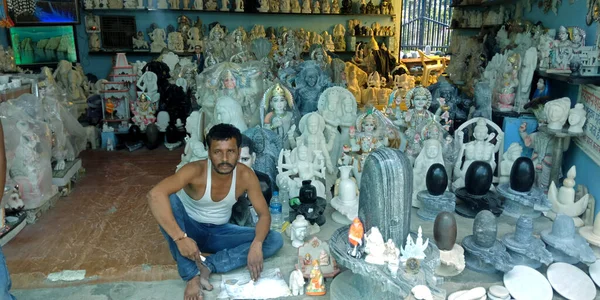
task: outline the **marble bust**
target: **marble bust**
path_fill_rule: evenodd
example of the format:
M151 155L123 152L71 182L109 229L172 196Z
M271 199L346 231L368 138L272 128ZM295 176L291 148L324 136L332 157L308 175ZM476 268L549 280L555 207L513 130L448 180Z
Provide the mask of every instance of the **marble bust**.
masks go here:
M571 102L569 98L565 97L558 99L547 102L544 106L544 111L547 118L548 126L549 129L558 130L562 130L563 126L567 120L569 113L570 106Z
M242 108L239 102L232 98L227 96L219 97L216 102L214 115L215 119L214 125L221 123L232 124L242 132L244 132L247 128L244 118Z
M572 108L569 112L568 120L569 124L569 127L568 132L575 133L579 133L583 132L583 127L586 121L586 112L584 109L583 104L579 103L577 103L574 108Z
M295 220L292 223L291 236L292 244L295 248L299 248L304 244L304 240L308 232L309 223L302 214L296 216Z

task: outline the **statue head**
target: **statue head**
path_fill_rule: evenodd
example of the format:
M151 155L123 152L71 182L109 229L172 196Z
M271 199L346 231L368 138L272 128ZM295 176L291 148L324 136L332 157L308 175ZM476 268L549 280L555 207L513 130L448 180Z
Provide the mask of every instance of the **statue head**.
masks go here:
M248 137L246 135L242 135L242 141L240 147L240 153L238 161L242 163L250 168L253 168L253 164L255 163L256 157L256 152L253 141Z
M377 122L373 114L368 114L368 115L364 117L362 124L363 131L366 132L370 133L375 131L377 128Z
M290 110L292 105L291 102L291 94L287 91L278 83L274 87L272 91L272 95L270 100L270 104L274 112L280 114L284 112L289 106Z
M309 148L303 144L302 144L298 146L297 151L298 159L301 161L308 161L309 155Z
M474 127L473 137L478 141L483 141L488 137L488 133L489 133L486 121L482 118L480 118L477 122L475 128Z
M431 103L432 96L428 89L421 86L414 88L407 93L406 97L406 101L412 104L415 109L419 111L423 110L428 109Z
M332 97L328 97L327 102L327 109L332 112L334 112L337 110L339 101L340 94L336 94L338 95L333 95Z
M215 107L214 116L216 120L215 124L216 123L222 123L233 124L241 130L245 130L245 122L241 105L237 101L230 97L225 96L217 99Z
M309 222L307 221L303 215L300 214L296 216L296 219L292 222L292 226L291 239L294 240L300 240L302 241L306 238L308 226L309 226Z
M229 70L227 70L222 73L222 88L227 89L235 89L237 85L237 82L235 77L231 71Z
M436 158L441 154L441 150L442 150L441 144L438 140L434 139L426 139L424 143L423 149L426 153L426 157L431 160Z
M356 108L356 100L354 99L351 98L353 97L345 96L347 97L343 97L343 103L342 101L343 110L345 114L352 114L355 112Z
M521 145L517 143L512 143L503 155L503 159L506 160L513 161L520 157L522 153L523 149Z
M242 138L239 129L230 124L225 124L221 123L214 126L210 129L205 139L205 145L208 150L208 157L211 161L213 170L217 173L222 175L231 174L235 169L238 162L239 154Z
M318 71L318 70L314 68L310 68L306 70L305 77L304 79L306 83L309 87L315 87L318 81L319 76Z
M569 38L569 34L565 26L560 26L558 32L558 39L561 41L565 41Z
M321 121L320 117L317 113L313 113L308 117L306 126L309 134L318 134L322 126L320 125Z
M585 122L586 118L586 112L584 109L583 104L579 103L577 103L573 109L570 109L568 119L570 126L580 126Z

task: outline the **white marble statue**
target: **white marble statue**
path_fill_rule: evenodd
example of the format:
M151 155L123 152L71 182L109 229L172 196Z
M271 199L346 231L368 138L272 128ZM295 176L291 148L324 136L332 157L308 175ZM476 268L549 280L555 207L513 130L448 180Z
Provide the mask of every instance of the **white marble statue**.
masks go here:
M575 133L582 133L583 131L583 127L586 121L587 120L586 115L587 114L583 106L584 105L580 103L576 103L574 108L572 108L569 112L568 120L569 124L568 132Z
M569 72L569 64L574 53L573 48L573 44L569 38L569 32L564 26L560 26L557 34L558 40L553 41L551 53L552 60L550 64L550 69L553 69L559 72L563 71L565 72Z
M140 92L148 96L151 102L155 103L160 99L160 95L158 92L157 75L151 71L147 71L137 80L137 86Z
M305 280L302 272L300 269L296 268L295 270L291 272L289 280L289 287L292 293L292 295L296 296L300 295L304 295L304 290Z
M563 214L573 218L576 227L582 227L584 223L580 216L583 215L588 207L589 194L586 194L579 199L575 199L576 192L574 188L576 184L575 180L576 174L576 167L574 165L568 170L566 178L563 180L563 184L558 190L554 181L550 185L548 192L548 199L552 205L551 211L544 214L549 218L554 220L558 214Z
M322 9L321 9L323 14L330 14L331 10L331 6L329 2L329 0L323 0L322 3Z
M168 112L166 111L160 111L157 116L156 125L161 132L165 132L166 129L169 124L170 120L170 116Z
M301 8L299 0L291 0L291 12L294 13L301 13ZM263 0L265 1L267 0Z
M194 0L193 7L194 10L200 10L200 11L204 9L204 5L203 0Z
M432 300L434 299L431 290L425 285L417 285L411 289L411 293L415 300Z
M438 139L428 139L424 141L422 150L415 160L413 170L413 193L412 206L415 207L420 208L421 204L417 197L418 192L426 190L426 175L429 169L433 164L438 163L444 165L443 152L442 145Z
M290 13L291 11L291 4L290 0L280 0L280 13Z
M177 52L183 52L185 47L183 37L180 32L172 32L168 34L168 49Z
M418 231L418 235L416 241L413 240L410 234L407 237L407 241L405 247L401 247L401 261L405 263L408 259L413 258L420 260L422 260L426 258L425 251L428 246L429 238L423 243L422 233L422 229L419 225Z
M284 148L289 148L289 141L287 135L292 125L295 125L296 121L294 110L294 102L291 92L285 87L278 83L267 90L263 97L263 105L261 108L261 120L264 122L262 126L275 132L279 135L284 143Z
M330 127L331 131L337 131L338 126L341 130L339 137L339 141L338 145L334 145L332 152L339 152L342 145L349 144L350 139L349 132L350 127L355 126L356 118L357 104L355 99L351 92L342 87L332 87L325 90L319 97L318 111L325 121L327 127Z
M17 181L23 186L30 186L31 190L31 194L35 195L40 193L40 189L39 185L42 173L41 168L39 168L40 159L40 155L36 150L40 141L39 137L32 129L30 124L27 121L21 120L16 122L16 127L20 136L19 139L19 143L15 151L15 156L12 161L9 172L12 179ZM18 178L23 178L23 181L16 179Z
M244 0L236 0L235 3L235 12L244 12Z
M515 142L510 144L509 148L503 154L502 159L500 164L501 174L499 178L499 184L508 183L510 180L510 175L513 164L516 159L522 156L523 147L519 143Z
M308 231L310 225L303 215L299 214L291 224L291 238L293 247L298 248L302 246L307 235Z
M217 4L216 0L206 0L205 5L205 9L208 11L216 11L217 9L218 4Z
M404 132L408 141L407 152L410 156L415 157L420 153L420 144L421 138L419 130L422 126L435 119L435 115L428 110L432 100L432 95L426 88L419 86L410 90L406 95L405 100L409 107L407 112L397 108L394 124L402 128L406 128L405 132Z
M154 106L147 95L144 93L140 92L138 99L130 104L131 111L133 115L132 122L139 126L140 130L144 131L149 124L153 124L156 120L155 114L155 110Z
M304 14L308 14L312 13L311 4L311 0L302 0L302 8L301 12Z
M365 235L365 251L367 254L365 261L372 264L383 265L385 264L385 258L384 254L386 247L383 237L381 233L377 227L372 227Z
M350 177L350 174L353 169L353 166L339 166L340 174L340 180L337 186L338 193L331 201L331 205L336 211L333 213L332 218L335 222L346 225L351 224L352 220L358 216L359 193L355 179Z
M569 117L569 113L571 102L568 97L564 97L558 99L547 102L544 106L544 110L547 120L548 124L548 128L554 130L561 130Z
M295 147L302 144L308 147L309 151L309 159L312 160L313 154L318 150L323 157L325 165L329 172L334 172L333 164L329 154L333 147L334 138L326 139L325 134L326 128L330 137L334 137L337 132L333 133L325 126L325 122L322 116L316 112L312 113L308 113L302 117L299 123L299 127L301 135L294 140L294 134L296 126L292 126L288 134L288 138L291 146Z
M494 124L489 120L481 118L472 119L462 125L455 134L460 145L460 149L454 169L454 176L456 179L453 183L454 190L465 186L464 178L471 163L475 161L483 161L489 163L492 169L495 170L497 165L495 157L495 153L500 149L503 144L504 134L499 127ZM476 140L464 143L464 131L462 130L467 123L470 124L477 122L473 132L473 138ZM499 134L489 133L488 124ZM496 145L491 142L496 136ZM460 163L464 156L464 164Z
M214 116L214 120L213 125L221 123L232 124L242 132L243 132L248 128L243 116L242 105L234 99L230 97L224 96L217 99L215 107Z
M181 156L181 162L177 165L176 172L184 165L190 162L206 159L208 157L208 153L203 142L199 139L202 137L201 128L202 120L200 111L193 111L190 115L186 120L185 128L189 136L185 138L186 145L184 151L184 152Z
M229 0L221 0L221 7L220 11L229 11Z
M524 111L523 105L527 104L529 101L531 86L533 75L537 65L537 51L535 47L531 47L526 51L521 64L521 69L519 73L519 86L518 91L515 102L516 111Z
M389 140L385 133L385 126L381 120L374 116L374 112L368 111L358 116L356 123L356 132L351 127L349 134L352 151L356 152L369 153L380 147L389 146Z
M393 263L400 260L400 250L395 244L392 239L388 239L385 245L384 257L386 262L391 263Z
M155 28L152 32L148 34L148 35L152 41L150 45L150 48L151 52L156 53L160 53L165 48L167 48L167 44L165 43L166 35L164 29L159 28Z
M289 196L293 198L299 196L300 187L302 186L302 181L307 180L311 180L311 184L315 187L319 197L325 198L325 185L317 179L325 179L325 167L324 158L321 151L314 151L311 153L310 148L303 144L301 144L293 151L283 149L280 153L277 168L279 173L276 178L277 185L280 187L287 186L289 189Z

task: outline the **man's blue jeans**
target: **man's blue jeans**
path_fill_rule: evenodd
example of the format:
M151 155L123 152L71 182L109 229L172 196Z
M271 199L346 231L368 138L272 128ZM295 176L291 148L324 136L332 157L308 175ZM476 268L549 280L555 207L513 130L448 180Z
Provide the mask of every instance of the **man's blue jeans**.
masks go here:
M10 291L12 284L6 263L6 261L2 251L2 247L0 245L0 299L13 300L17 299L16 298L10 294Z
M190 218L179 198L176 194L171 194L169 198L174 217L177 223L186 234L196 242L201 252L206 253L212 253L204 263L213 273L224 273L237 268L247 265L247 258L250 246L255 236L255 228L244 227L228 223L221 225L206 224L200 223ZM170 236L161 228L161 231L167 240L171 253L177 263L179 275L187 282L200 273L195 262L181 255L176 244ZM283 239L280 233L271 230L267 236L263 243L263 257L267 258L274 255L283 245Z

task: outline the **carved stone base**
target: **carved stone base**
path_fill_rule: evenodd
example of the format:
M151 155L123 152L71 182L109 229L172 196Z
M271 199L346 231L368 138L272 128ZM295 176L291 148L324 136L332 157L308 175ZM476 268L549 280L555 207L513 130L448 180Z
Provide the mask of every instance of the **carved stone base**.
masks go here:
M563 262L574 265L578 263L579 259L575 257L567 255L567 254L549 245L547 245L547 250L551 253L554 260L554 262Z
M335 211L332 214L332 218L336 223L344 225L348 225L352 223L352 221L345 216L340 213L341 212Z
M532 259L526 256L511 250L510 248L506 248L511 256L511 262L515 265L523 265L536 269L540 268L543 265L540 261Z

